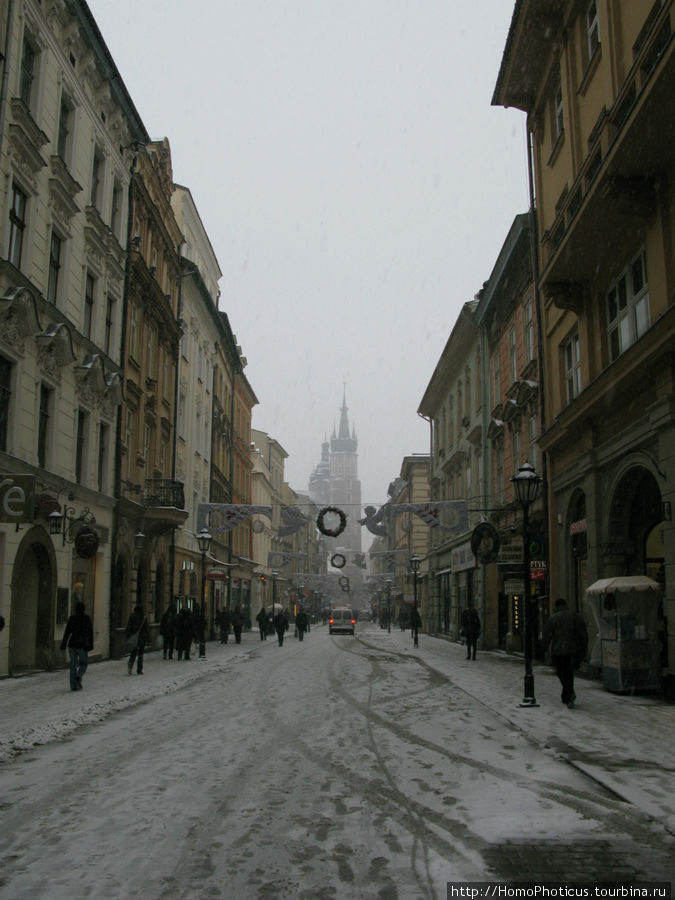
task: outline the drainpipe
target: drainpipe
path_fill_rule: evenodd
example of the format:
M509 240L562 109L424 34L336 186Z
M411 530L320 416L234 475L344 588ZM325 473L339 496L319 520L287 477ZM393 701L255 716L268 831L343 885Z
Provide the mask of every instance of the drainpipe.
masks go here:
M530 243L534 301L537 319L537 339L540 421L542 435L546 428L545 389L544 378L543 343L543 327L541 309L541 297L539 288L538 231L538 222L535 201L533 134L527 129L527 153L530 208L529 214L530 228ZM549 532L549 492L547 455L542 452L542 475L544 488L542 500L543 508L543 517L547 533L547 549L548 551L552 535ZM551 584L550 577L550 552L547 552L547 586L546 595L550 598Z
M432 572L430 564L433 554L427 546L427 594L430 606L433 598L434 620L434 630L428 632L431 634L443 631L441 626L440 607L439 598L436 590L437 586L435 579L432 576ZM428 417L417 411L418 416L426 421L429 426L429 478L430 496L431 491L433 468L433 420L431 416ZM427 629L430 625L427 621ZM433 545L431 549L433 552Z
M172 458L171 469L172 491L175 487L175 481L177 445L178 397L179 388L180 344L179 338L177 351L174 384L174 413L173 418L174 426L174 435L172 443ZM169 575L170 593L169 602L173 602L175 594L175 562L176 528L171 529L171 538L169 550ZM176 250L177 256L179 261L178 290L176 321L180 322L182 311L182 295L183 275L181 265L181 250L186 240L182 238ZM184 506L186 501L184 496Z

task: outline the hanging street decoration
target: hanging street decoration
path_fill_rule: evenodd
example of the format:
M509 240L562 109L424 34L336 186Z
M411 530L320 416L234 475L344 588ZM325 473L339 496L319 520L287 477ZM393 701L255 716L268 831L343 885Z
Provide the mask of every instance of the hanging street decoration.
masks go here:
M487 522L484 522L477 525L472 532L471 541L471 548L474 556L480 564L487 565L495 561L498 557L500 545L500 540L499 535L494 526Z
M358 520L359 525L365 525L369 532L378 536L382 536L386 535L386 527L383 521L384 512L382 507L378 510L373 506L364 506L365 517Z
M330 506L324 508L319 512L316 523L319 531L324 535L330 537L337 537L346 529L346 516L344 512L337 507ZM325 527L324 522L325 516L330 514L337 515L340 521L338 526L332 529Z
M334 568L342 569L346 563L346 557L341 553L334 553L330 560L331 564Z
M197 533L206 527L213 535L231 531L251 516L257 514L265 515L272 519L272 506L262 506L235 504L199 503L197 511Z
M309 522L308 517L303 513L299 507L295 506L294 507L282 506L280 510L281 516L281 524L278 530L278 537L285 537L295 533L301 528Z
M391 511L393 515L409 512L416 514L430 527L438 527L445 531L459 533L466 531L468 527L468 508L466 500L450 500L437 502L396 504L391 506Z
M365 553L357 552L353 552L352 557L352 564L357 567L362 569L366 569L367 565L365 557Z
M267 565L271 567L283 567L294 560L303 559L307 559L308 554L303 552L277 551L270 551L268 554L268 560Z

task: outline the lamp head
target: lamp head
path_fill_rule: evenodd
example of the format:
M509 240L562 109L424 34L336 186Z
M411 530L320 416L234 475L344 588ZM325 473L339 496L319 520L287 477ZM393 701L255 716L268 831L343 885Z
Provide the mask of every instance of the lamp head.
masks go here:
M524 507L528 506L533 503L537 496L539 488L542 482L542 478L529 462L524 462L519 468L517 473L510 478L513 485L517 501Z

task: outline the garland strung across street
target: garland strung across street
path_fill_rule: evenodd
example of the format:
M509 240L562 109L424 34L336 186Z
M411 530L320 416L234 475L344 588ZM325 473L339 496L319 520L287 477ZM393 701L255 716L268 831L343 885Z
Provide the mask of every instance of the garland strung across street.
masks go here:
M346 529L346 516L344 512L337 507L330 506L322 509L319 513L317 519L317 529L324 535L330 537L337 537ZM324 526L324 517L328 514L333 514L338 516L340 520L339 525L335 528L331 529Z

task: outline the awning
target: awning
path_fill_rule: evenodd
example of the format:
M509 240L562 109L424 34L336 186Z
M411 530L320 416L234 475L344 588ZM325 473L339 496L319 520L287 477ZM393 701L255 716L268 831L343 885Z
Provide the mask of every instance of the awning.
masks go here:
M591 585L586 589L586 593L591 594L598 594L616 592L643 591L651 590L660 591L661 587L657 582L643 575L637 575L635 576L617 576L598 580Z

